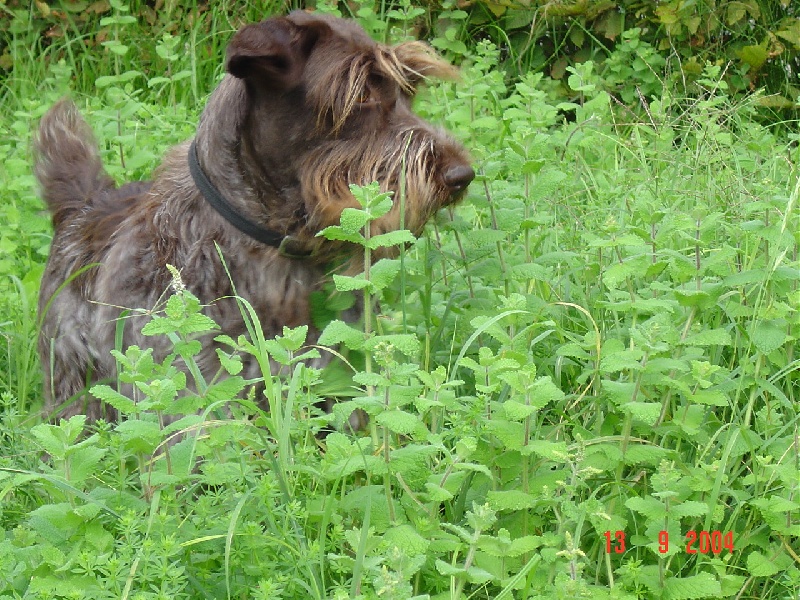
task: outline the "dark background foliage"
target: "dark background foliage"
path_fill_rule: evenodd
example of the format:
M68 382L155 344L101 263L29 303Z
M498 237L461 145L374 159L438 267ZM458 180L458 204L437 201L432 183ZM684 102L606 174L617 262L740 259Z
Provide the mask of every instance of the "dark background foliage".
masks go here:
M457 60L482 39L490 39L501 49L500 60L512 79L530 70L543 71L562 85L558 93L573 100L577 93L566 83L567 68L590 59L602 64L621 43L630 43L623 32L637 30L628 65L608 65L610 90L621 101L634 107L640 99L630 89L647 96L659 92L665 84L688 97L699 92L696 83L706 62L722 66L733 96L764 88L765 96L758 102L766 110L762 117L775 122L791 117L800 95L797 78L800 67L800 6L790 0L673 0L666 2L635 0L494 1L430 0L412 6L403 3L341 2L339 8L342 14L363 17L371 13L377 33L388 31L389 23L401 21L412 35L433 39L439 49ZM0 78L13 79L18 61L51 61L67 58L90 62L97 60L96 48L120 37L111 0L48 2L12 0L0 7ZM297 8L314 8L315 2L244 2L214 3L213 12L208 3L195 1L191 6L171 0L151 2L131 1L128 15L145 22L152 31L152 43L137 46L142 69L157 69L162 61L155 44L164 35L190 31L195 41L203 39L204 43L191 48L201 53L197 58L214 56L228 37L216 35L227 24L219 17L226 16L230 30L245 22ZM94 79L75 73L77 90L93 90Z

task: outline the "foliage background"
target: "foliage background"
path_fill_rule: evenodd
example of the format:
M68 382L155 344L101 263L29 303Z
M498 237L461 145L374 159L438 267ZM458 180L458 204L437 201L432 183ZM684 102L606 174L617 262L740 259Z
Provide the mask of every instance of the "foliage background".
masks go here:
M342 290L359 286L380 301L381 310L360 329L322 313L323 343L338 344L343 360L337 374L305 368L302 329L271 340L231 340L225 382L207 382L201 395L181 400L185 379L170 363L154 364L144 351L119 349L123 375L138 382L139 405L96 388L128 416L121 424L98 424L86 436L81 419L51 426L41 414L35 299L52 232L30 172L29 140L36 120L66 92L76 98L96 131L109 171L119 181L147 177L167 147L190 136L205 97L220 76L225 42L238 25L289 9L284 4L136 2L0 3L0 219L0 330L4 342L0 362L0 598L298 598L797 598L800 591L800 464L797 337L800 330L797 101L798 8L791 1L738 2L356 3L315 7L356 17L376 39L425 38L463 69L462 82L432 85L417 101L418 112L452 130L472 151L479 176L462 206L434 224L412 248L358 280L336 280ZM209 326L190 294L178 293L156 311L153 333L172 335L190 362L193 336ZM248 352L283 364L281 377L267 380L272 413L233 398L247 386L236 374L237 354ZM357 405L372 416L369 429L355 434L317 434ZM202 414L165 429L144 407ZM179 428L190 434L152 461L152 451ZM704 549L687 535L718 532L721 547ZM342 397L330 418L314 407L319 397ZM364 192L364 224L382 202ZM219 404L227 404L235 419L214 419ZM338 291L325 302L346 307L346 292Z

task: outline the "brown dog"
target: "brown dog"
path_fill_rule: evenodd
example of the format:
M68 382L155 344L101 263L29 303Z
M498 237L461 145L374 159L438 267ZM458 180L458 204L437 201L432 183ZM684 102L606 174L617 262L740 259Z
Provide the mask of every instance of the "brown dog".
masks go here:
M238 306L228 298L234 290L253 305L268 338L280 333L283 326L309 324L309 295L325 279L331 260L354 252L352 247L315 236L324 227L338 223L343 208L356 205L347 184L379 181L383 190L394 190L395 206L373 225L373 233L398 229L401 222L399 189L405 189L403 225L417 235L434 212L460 198L475 174L461 145L411 112L410 106L416 87L427 77L451 77L455 70L435 56L423 43L412 42L390 47L373 42L355 22L322 15L296 12L245 27L235 34L227 49L226 76L208 100L193 141L172 148L152 180L117 187L104 170L90 130L70 101L61 101L43 117L35 143L36 172L56 230L41 288L39 310L43 325L38 348L45 375L46 408L63 416L85 414L91 419L117 417L112 410L87 397L77 402L89 382L116 377L116 365L112 355L121 307L154 308L171 283L167 263L178 268L186 287L198 297L223 332L235 338L246 331ZM167 354L169 341L141 335L145 316L125 320L123 345L153 346L156 357ZM220 367L210 338L197 361L208 377ZM231 278L217 253L220 247Z

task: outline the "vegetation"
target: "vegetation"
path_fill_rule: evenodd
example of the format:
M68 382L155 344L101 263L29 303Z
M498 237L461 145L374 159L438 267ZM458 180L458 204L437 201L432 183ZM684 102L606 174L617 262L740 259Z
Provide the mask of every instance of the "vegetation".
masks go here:
M178 355L191 364L198 334L214 328L177 276L169 302L155 310L148 333L172 338L176 353L159 365L144 348L119 348L120 378L135 383L143 399L138 405L100 385L93 392L116 405L126 420L85 430L81 417L51 425L41 418L40 377L35 351L37 290L51 235L30 169L29 139L37 118L62 94L73 93L96 131L110 171L119 181L146 177L169 145L191 136L204 98L219 76L224 42L240 22L264 15L253 6L129 7L115 0L87 5L1 4L5 77L0 106L0 334L0 598L395 598L497 598L797 599L800 589L800 246L798 139L793 113L765 113L765 93L746 93L733 76L745 66L700 60L690 77L664 50L647 21L674 8L679 19L669 32L680 56L689 56L692 18L677 2L646 6L604 54L594 52L555 71L566 50L550 54L546 76L514 41L523 27L509 20L525 11L502 4L362 6L353 12L376 37L400 38L427 31L437 48L463 63L461 82L434 85L418 99L417 111L451 130L471 148L479 174L464 203L434 223L414 245L356 278L335 278L325 307L346 306L350 290L361 289L382 307L359 327L320 309L320 347L305 346L305 329L288 330L278 339L227 339L226 378L202 383L200 396L182 395L187 378L171 364ZM368 186L353 191L363 206L326 235L350 236L369 252L379 243L402 243L404 233L380 240L364 235L387 201ZM769 17L776 31L794 31L798 22L787 3L737 2L703 8L729 24L733 36L711 53L750 43L736 33L735 4L761 27L768 7L784 7L785 18ZM239 372L239 356L248 354L283 365L280 375L263 380L272 411L260 412ZM607 11L549 20L552 40L562 26L586 36ZM336 369L319 373L302 361L318 352L337 352ZM367 430L348 434L341 425L355 407L371 415ZM158 412L191 414L164 430ZM330 416L317 409L320 398L341 397ZM791 80L783 79L785 99L792 103ZM340 428L321 440L318 432L332 424Z

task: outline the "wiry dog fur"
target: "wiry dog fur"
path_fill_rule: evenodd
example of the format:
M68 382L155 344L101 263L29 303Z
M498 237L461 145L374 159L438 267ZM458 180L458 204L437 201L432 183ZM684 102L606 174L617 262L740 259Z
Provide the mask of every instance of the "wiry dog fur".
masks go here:
M243 234L217 213L201 195L187 165L188 142L172 148L150 182L131 183L118 188L103 169L91 131L70 101L60 101L43 118L35 141L36 173L56 231L41 288L39 309L43 324L39 344L48 410L67 416L82 413L92 418L116 418L112 410L81 394L89 382L115 377L115 362L110 355L122 307L154 308L172 280L164 265L173 264L223 332L234 337L246 331L238 307L229 297L234 292L216 247L221 249L238 294L253 304L267 336L278 334L284 326L309 324L309 295L325 278L330 260L350 254L353 248L315 236L324 227L338 223L343 208L356 205L347 184L379 181L383 190L405 191L404 226L417 234L437 210L459 198L474 175L462 146L412 113L410 107L415 88L427 77L452 77L454 70L418 41L391 47L375 43L353 22L321 15L297 12L242 28L227 47L226 76L212 94L199 122L195 139L199 164L224 198L251 221L292 238L294 246L310 256L294 259ZM157 356L167 353L166 341L140 335L145 316L125 320L124 345L152 346ZM212 342L206 340L198 362L204 374L211 376L219 366ZM397 200L390 212L375 223L375 233L397 229L402 221Z

